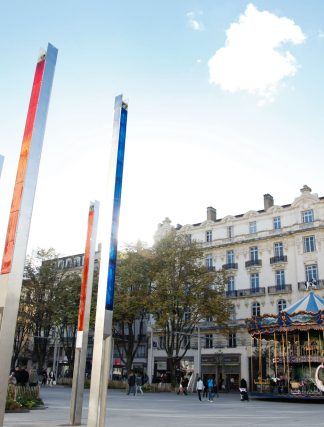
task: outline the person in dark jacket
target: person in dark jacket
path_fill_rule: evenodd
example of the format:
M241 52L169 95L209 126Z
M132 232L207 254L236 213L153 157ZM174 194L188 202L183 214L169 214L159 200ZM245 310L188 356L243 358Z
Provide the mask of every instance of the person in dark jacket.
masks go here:
M129 386L127 395L130 395L130 393L133 393L134 397L136 393L136 377L133 371L130 371L130 373L128 379L128 386Z
M187 392L188 385L189 383L189 379L187 377L183 377L185 378L182 378L181 384L182 386L183 394L185 395L189 394Z
M245 379L243 377L240 382L240 389L241 401L249 401L249 397L247 391L247 383Z
M23 367L23 368L18 369L18 371L16 375L17 385L27 386L29 379L29 374L27 370Z

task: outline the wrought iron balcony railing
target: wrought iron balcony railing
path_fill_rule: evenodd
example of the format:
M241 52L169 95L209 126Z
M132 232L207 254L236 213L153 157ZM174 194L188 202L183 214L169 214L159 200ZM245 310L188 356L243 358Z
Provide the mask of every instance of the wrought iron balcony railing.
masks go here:
M250 288L237 290L229 291L226 292L226 296L230 298L250 297L256 296L259 295L265 295L265 287L259 287L255 288Z
M322 279L318 279L318 280L298 282L298 290L303 291L309 290L324 289L324 280Z
M224 264L222 267L223 269L227 270L236 269L234 270L238 269L238 264L236 263L226 263L228 264Z
M270 258L270 264L280 263L283 262L287 262L287 256L285 255L278 255L280 256L275 256Z
M290 284L283 284L285 285L273 286L269 286L268 289L268 294L272 294L287 293L291 293L292 291L292 285Z
M245 266L246 268L254 266L262 266L262 260L260 259L256 259L254 260L250 260L245 262Z

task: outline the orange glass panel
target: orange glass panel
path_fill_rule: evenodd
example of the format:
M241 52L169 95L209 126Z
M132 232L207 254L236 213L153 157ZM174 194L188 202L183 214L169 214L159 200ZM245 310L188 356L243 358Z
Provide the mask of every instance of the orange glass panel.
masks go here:
M78 325L78 331L83 331L84 327L84 320L85 308L87 288L88 274L89 270L90 254L90 249L92 232L93 228L94 212L94 208L95 207L91 206L89 211L88 222L88 226L86 244L83 270L81 287L80 298L79 312Z
M37 63L34 79L30 101L27 116L20 155L17 172L10 213L8 226L1 269L1 274L8 274L11 270L12 258L14 249L16 233L22 196L23 192L31 141L35 120L39 97L45 65L45 59L44 59Z

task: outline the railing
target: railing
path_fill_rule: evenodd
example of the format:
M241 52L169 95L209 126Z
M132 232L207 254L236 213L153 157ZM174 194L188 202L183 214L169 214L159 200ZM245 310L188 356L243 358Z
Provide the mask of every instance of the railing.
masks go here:
M228 263L226 264L225 264L221 267L226 270L234 269L238 269L238 264L236 263Z
M250 260L245 262L245 267L247 268L253 266L262 266L262 260L260 259L256 259L254 260Z
M215 266L207 266L207 270L210 271L215 271Z
M298 282L298 290L303 291L320 289L324 289L324 280L322 279L318 280L312 281L306 281Z
M232 298L247 297L252 297L258 295L265 295L265 287L260 287L256 288L250 288L237 290L231 291L226 292L226 297Z
M284 284L286 285L274 286L269 286L268 289L268 294L288 293L290 293L292 292L292 285L290 284Z
M278 255L280 256L275 256L270 258L270 264L273 264L283 262L287 262L287 256L285 255Z

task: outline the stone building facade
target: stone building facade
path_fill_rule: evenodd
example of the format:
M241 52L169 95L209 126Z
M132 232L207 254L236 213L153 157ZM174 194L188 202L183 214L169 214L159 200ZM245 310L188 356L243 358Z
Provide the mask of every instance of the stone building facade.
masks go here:
M203 375L212 375L223 380L224 386L229 387L234 379L236 387L240 378L250 379L250 364L253 347L245 325L245 320L255 314L275 313L301 298L310 288L324 298L324 197L319 197L306 184L292 203L281 206L275 205L273 197L269 194L264 194L264 208L257 211L251 210L243 214L218 218L216 209L208 206L206 220L197 224L174 227L179 231L202 243L205 253L206 266L211 269L225 269L227 273L227 284L226 295L232 304L233 309L231 319L226 329L221 329L207 319L199 325L196 332L191 338L191 348L182 362L183 368L197 373L199 364ZM166 365L166 358L159 342L161 338L153 335L152 346L148 355L148 372L158 376ZM160 238L172 228L171 221L167 218L158 228L155 238Z

